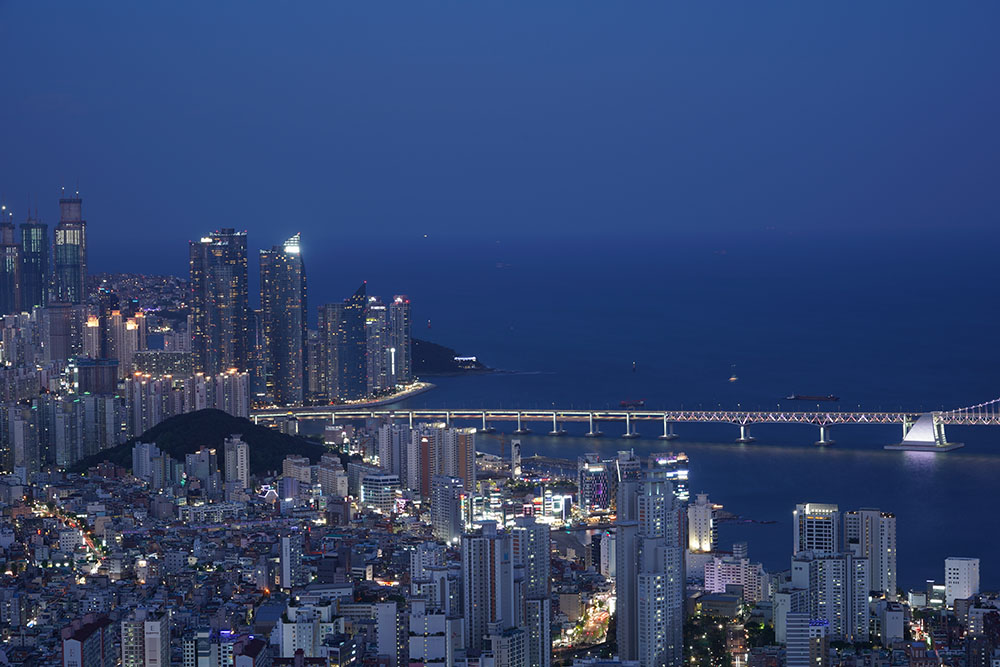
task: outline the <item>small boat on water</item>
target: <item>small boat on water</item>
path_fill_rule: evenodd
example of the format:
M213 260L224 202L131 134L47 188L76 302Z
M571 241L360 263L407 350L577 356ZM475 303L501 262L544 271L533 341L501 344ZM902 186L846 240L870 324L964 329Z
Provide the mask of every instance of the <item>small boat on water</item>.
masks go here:
M829 402L840 401L839 397L831 394L825 396L792 394L786 397L786 400L798 400L822 402L831 401Z

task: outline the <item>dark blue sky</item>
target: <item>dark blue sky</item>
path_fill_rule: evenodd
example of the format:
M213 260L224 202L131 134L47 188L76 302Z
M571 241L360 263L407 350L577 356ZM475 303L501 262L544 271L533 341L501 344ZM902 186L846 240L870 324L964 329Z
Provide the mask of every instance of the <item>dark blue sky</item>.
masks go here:
M313 262L348 251L338 242L365 237L408 239L449 236L514 239L575 234L597 238L622 232L662 239L674 234L723 237L733 231L865 235L874 229L973 232L993 226L1000 198L1000 40L995 39L1000 4L959 2L799 3L488 2L310 3L0 3L0 193L21 220L29 194L49 223L55 223L58 186L80 184L91 229L93 269L185 271L185 240L222 225L248 229L255 248L301 231Z

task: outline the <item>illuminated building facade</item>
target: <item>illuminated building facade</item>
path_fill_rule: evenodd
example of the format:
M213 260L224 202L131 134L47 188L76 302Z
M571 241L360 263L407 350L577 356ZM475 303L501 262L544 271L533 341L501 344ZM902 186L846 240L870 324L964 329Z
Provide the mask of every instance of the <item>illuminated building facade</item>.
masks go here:
M336 340L332 343L337 346L338 373L337 398L344 400L357 400L367 396L368 372L366 326L367 294L364 282L351 298L347 299L340 310L340 322Z
M60 208L60 222L55 228L53 248L54 252L53 263L54 272L53 279L53 297L56 302L78 304L86 302L87 297L86 288L87 263L86 224L82 217L82 199L78 196L61 198L59 202Z
M395 295L389 307L390 333L389 366L389 377L390 385L407 384L413 381L412 366L411 315L410 301L406 295Z
M190 293L192 349L195 353L198 370L212 376L233 368L243 372L249 368L248 327L247 236L245 232L238 232L231 228L224 228L189 244Z
M260 251L260 277L263 344L263 364L266 396L269 403L280 405L303 405L306 352L306 275L301 253L300 236L296 234L280 246Z
M5 219L0 224L0 315L14 314L20 312L21 306L21 264L20 247L15 241L15 228L13 223Z
M49 265L48 226L29 216L21 226L21 311L29 312L35 307L45 307L48 302L48 275Z

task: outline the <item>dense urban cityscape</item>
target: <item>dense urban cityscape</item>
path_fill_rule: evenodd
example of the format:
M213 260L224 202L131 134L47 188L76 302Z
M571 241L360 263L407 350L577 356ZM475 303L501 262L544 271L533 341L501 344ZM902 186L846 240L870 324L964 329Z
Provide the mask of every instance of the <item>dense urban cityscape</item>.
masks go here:
M452 667L731 665L735 667L929 665L995 666L1000 660L1000 597L981 593L978 557L948 557L939 580L907 592L898 584L896 519L890 508L842 508L834 502L805 502L795 506L789 569L768 573L744 543L719 545L718 526L732 517L690 478L688 457L680 451L640 456L627 449L610 458L584 452L566 461L521 455L521 440L501 435L502 455L487 454L476 442L493 431L438 423L405 423L383 418L340 420L309 433L295 416L251 422L253 411L309 405L383 406L427 385L415 376L410 301L400 294L385 302L361 287L344 302L317 305L317 329L309 327L304 243L299 234L260 253L259 309L251 306L246 232L222 228L190 243L188 278L87 273L87 230L80 194L62 195L53 236L36 211L19 223L3 208L0 284L3 426L0 430L3 576L0 599L4 665L106 666L429 665Z

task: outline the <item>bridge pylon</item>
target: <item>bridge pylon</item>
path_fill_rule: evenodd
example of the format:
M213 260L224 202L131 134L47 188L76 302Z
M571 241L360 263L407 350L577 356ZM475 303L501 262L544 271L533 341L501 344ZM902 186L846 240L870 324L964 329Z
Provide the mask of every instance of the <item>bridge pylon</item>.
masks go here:
M884 449L891 450L940 452L949 451L963 447L963 443L953 443L948 441L945 434L944 423L941 412L932 412L919 415L908 415L903 422L903 439L901 443L886 445Z
M835 442L830 436L830 432L831 428L830 425L821 423L819 426L820 435L819 436L819 440L815 442L815 445L820 446L826 446L834 444Z
M740 435L736 442L742 444L746 444L754 442L756 438L750 435L749 425L744 423L739 425L740 427Z

